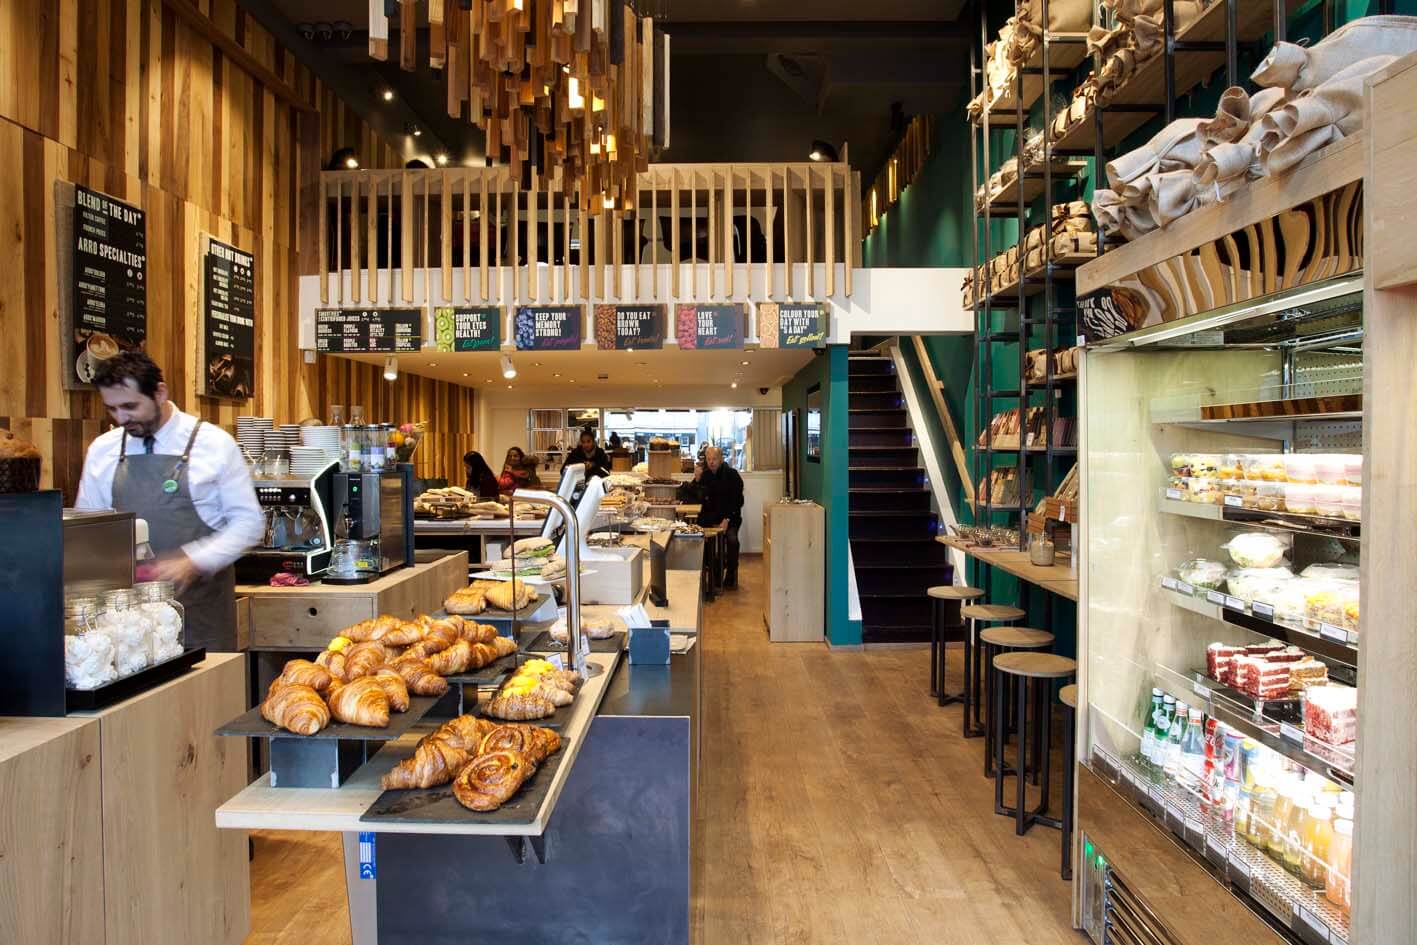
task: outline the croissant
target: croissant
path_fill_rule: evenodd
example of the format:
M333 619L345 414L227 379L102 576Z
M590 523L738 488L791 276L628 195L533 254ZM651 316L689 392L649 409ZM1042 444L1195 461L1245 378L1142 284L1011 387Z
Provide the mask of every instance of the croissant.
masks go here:
M496 634L495 633L489 643L496 650L497 659L518 652L518 646L515 640Z
M427 738L441 738L474 754L478 753L481 744L486 735L498 727L498 723L468 715L461 715L449 720Z
M556 706L547 698L536 691L504 693L495 696L487 702L484 711L490 717L504 720L521 721L545 718L554 714Z
M497 660L498 654L494 646L482 643L471 644L471 658L469 664L469 668L474 670L484 668Z
M498 726L486 735L481 742L479 753L484 754L500 751L516 751L525 755L535 764L539 764L551 754L560 749L560 735L549 729L517 723L512 723Z
M410 703L409 689L404 679L397 671L385 666L380 669L368 678L379 684L388 699L390 710L397 712L404 712L408 710Z
M422 789L449 783L474 757L474 753L451 740L435 736L426 737L418 743L413 754L403 760L381 778L381 785L384 790L401 789Z
M424 638L424 628L415 622L403 621L393 625L375 629L374 639L388 646L406 646L416 643Z
M413 645L423 650L423 656L446 649L460 638L463 623L459 617L440 620L424 615L419 621L423 629L422 639Z
M383 635L396 628L401 621L397 618L390 615L382 615L373 619L362 621L344 630L341 635L346 637L355 642L365 642L378 639Z
M304 659L294 659L286 663L278 681L288 685L307 685L318 692L326 691L333 683L332 675L327 667Z
M343 652L332 650L325 650L318 655L315 662L326 669L332 678L333 683L345 683L346 658Z
M274 725L300 735L313 735L329 723L330 711L317 691L308 685L283 683L277 679L269 689L267 696L261 707L261 716Z
M461 633L462 638L473 644L480 643L490 643L499 636L496 626L482 624L469 620L462 620L463 625Z
M469 668L473 655L472 645L468 644L464 639L459 641L443 651L427 656L426 660L435 672L442 676L454 675L465 672Z
M533 598L533 591L520 580L515 578L510 581L500 582L495 586L488 589L486 593L487 604L500 610L510 612L518 611L529 604Z
M415 656L402 656L388 666L400 674L411 693L422 696L440 696L448 691L448 683L434 669L426 659Z
M334 688L327 696L330 713L336 720L349 724L370 727L387 727L389 722L390 702L381 685L371 678L358 678L347 684Z
M370 675L389 661L390 653L380 641L370 641L356 644L345 651L345 680L349 681Z
M535 771L535 764L517 751L498 751L479 756L464 767L453 782L453 794L460 804L474 811L493 811L506 803Z
M485 588L474 584L454 592L444 602L444 610L450 614L459 615L475 615L483 612L487 605Z

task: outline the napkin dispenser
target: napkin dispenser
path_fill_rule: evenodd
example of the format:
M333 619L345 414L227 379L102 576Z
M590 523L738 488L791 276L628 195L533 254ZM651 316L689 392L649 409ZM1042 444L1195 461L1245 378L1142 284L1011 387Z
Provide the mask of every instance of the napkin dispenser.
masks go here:
M667 665L670 661L670 622L666 619L650 619L642 604L620 609L619 615L624 621L628 630L629 663L633 665Z

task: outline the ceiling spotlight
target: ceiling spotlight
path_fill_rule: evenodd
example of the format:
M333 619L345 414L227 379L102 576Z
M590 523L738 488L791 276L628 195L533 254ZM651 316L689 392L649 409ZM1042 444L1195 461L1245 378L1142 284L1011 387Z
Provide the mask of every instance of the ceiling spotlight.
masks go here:
M533 366L538 368L543 366L542 362L533 362Z
M615 208L615 198L611 195L606 195L603 199L605 209L612 210Z
M464 377L468 377L470 376L468 372L463 372L462 376Z
M750 361L746 360L744 360L740 362L742 366L750 366Z
M809 157L812 161L819 162L834 162L838 161L838 153L835 147L825 141L819 139L812 142Z
M431 368L437 366L437 362L432 362L430 361L427 366Z
M558 373L553 373L553 378L560 378L562 374Z
M415 126L411 132L414 137L421 137L422 133L421 128Z
M390 102L394 100L395 94L391 88L387 88L382 91L381 96L384 102Z
M344 169L357 169L359 165L358 157L354 149L350 147L343 147L334 152L331 158L327 169L333 170Z
M493 379L489 378L485 380L487 384L489 384L493 383Z
M446 166L449 160L447 153L438 153L435 158L436 162L440 166Z
M517 376L517 371L509 355L504 354L501 358L501 366L502 376L506 379L510 380Z
M731 388L735 389L738 387L738 383L736 380L731 383Z
M384 379L391 382L396 380L398 376L398 363L396 357L391 355L386 358L383 373Z

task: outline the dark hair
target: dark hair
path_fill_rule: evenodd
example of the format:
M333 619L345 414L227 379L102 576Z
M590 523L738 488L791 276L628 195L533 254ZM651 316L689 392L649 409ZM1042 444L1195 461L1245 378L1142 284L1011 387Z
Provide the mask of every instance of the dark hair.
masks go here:
M164 381L161 369L146 353L139 351L126 351L99 362L94 375L94 385L99 388L124 386L128 380L132 380L140 393L150 398L156 395L158 385Z
M514 450L517 453L521 456L521 462L525 464L526 458L525 450L517 446L513 446L508 448L507 452L504 458L504 464L511 462L511 455Z
M485 475L492 475L492 472L480 452L474 451L469 451L464 455L463 460L470 471L470 475L475 479L479 479Z
M596 439L596 435L593 429L589 426L584 426L579 433L579 438L590 437L594 442Z

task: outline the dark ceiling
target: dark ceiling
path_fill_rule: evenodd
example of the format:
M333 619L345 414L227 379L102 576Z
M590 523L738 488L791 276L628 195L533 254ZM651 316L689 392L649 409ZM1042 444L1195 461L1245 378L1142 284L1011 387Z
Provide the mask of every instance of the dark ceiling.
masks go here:
M671 38L671 147L660 159L677 163L804 161L813 138L848 144L851 163L869 180L894 144L893 107L905 115L948 112L958 104L966 82L964 33L956 24L965 0L643 0L635 6L664 23ZM425 65L414 73L403 72L395 62L376 62L367 55L368 0L237 0L262 22L300 42L296 51L307 58L339 91L386 132L400 135L411 121L426 130L421 139L402 139L410 157L446 149L454 163L482 163L483 136L468 120L447 116L442 78ZM396 91L395 103L384 103L378 94L387 87ZM391 48L398 42L396 21L391 21ZM311 24L330 24L331 30L310 29Z

